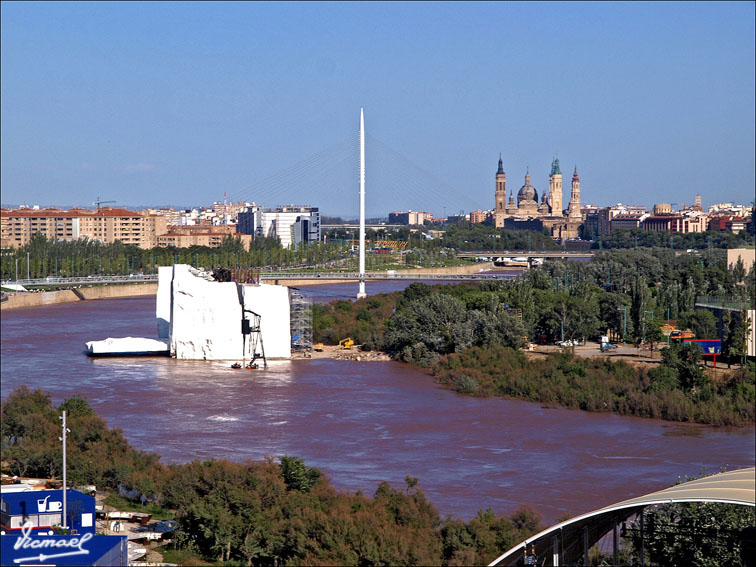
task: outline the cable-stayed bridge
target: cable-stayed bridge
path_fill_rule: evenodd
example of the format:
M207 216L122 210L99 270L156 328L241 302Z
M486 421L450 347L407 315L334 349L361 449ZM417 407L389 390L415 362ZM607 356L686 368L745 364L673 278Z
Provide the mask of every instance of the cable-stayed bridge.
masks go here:
M227 194L227 198L232 202L249 201L265 207L293 204L319 207L322 215L356 218L358 214L358 174L356 165L359 160L359 149L356 136L349 137L241 189ZM448 209L449 214L481 208L481 202L488 202L484 187L477 195L453 186L373 136L366 135L367 154L366 159L366 208L368 217L382 217L392 210L442 211Z

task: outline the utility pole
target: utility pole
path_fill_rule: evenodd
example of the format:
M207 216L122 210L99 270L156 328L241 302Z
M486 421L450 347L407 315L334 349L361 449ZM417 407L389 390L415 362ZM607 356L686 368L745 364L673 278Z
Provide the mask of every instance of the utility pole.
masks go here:
M62 467L63 509L62 528L67 530L67 480L66 473L67 475L66 458L66 443L67 433L71 431L66 426L66 412L64 409L61 417L58 418L62 420L62 437L58 437L62 444L63 468Z

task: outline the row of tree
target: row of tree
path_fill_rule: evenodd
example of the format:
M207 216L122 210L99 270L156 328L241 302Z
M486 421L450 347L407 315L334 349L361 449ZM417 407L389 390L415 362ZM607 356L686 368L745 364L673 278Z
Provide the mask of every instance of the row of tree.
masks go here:
M653 249L600 252L590 263L561 261L549 262L513 280L435 287L419 283L412 284L402 293L378 296L357 303L341 302L331 305L315 305L313 311L313 329L316 340L336 344L341 337L349 336L373 349L384 350L401 360L427 365L440 355L462 351L469 347L496 344L518 347L527 339L535 342L546 341L593 339L608 332L624 341L656 343L663 339L661 328L669 322L692 329L698 338L723 338L723 354L733 360L742 359L745 353L747 328L753 323L739 310L720 310L718 318L709 310L694 308L698 296L718 297L745 307L756 304L755 271L738 271L738 265L728 269L721 253L676 256L672 251Z
M593 240L592 249L608 249L617 248L622 249L644 247L667 247L671 249L681 250L694 249L700 250L707 249L728 249L754 245L754 235L744 230L737 233L718 231L713 231L685 233L671 233L667 231L647 231L640 229L622 229L614 230L608 235L597 237L588 229L584 229L582 236L585 240Z
M301 245L291 248L283 248L276 237L263 237L254 239L247 250L239 239L231 236L225 237L219 247L194 246L186 248L168 248L158 247L147 250L120 241L110 244L84 239L69 242L49 240L37 232L28 244L18 249L4 252L0 259L0 271L3 279L26 278L27 274L32 278L54 277L70 277L96 275L126 275L139 272L147 274L156 273L158 267L179 263L208 268L220 266L248 268L268 268L275 269L305 265L315 266L337 261L349 256L348 247L338 242Z
M131 492L138 503L143 497L165 509L173 510L179 526L175 539L176 546L213 561L249 566L309 565L483 565L542 527L536 514L525 506L508 516L497 517L488 509L467 522L449 517L443 519L418 486L418 479L406 476L406 487L393 487L382 481L372 496L336 491L323 473L291 455L259 462L234 463L224 460L195 461L187 464L164 465L157 454L138 451L130 446L119 429L109 429L84 398L75 396L54 407L48 394L23 388L12 392L2 404L3 469L11 474L53 478L61 476L61 452L58 437L60 412L66 409L70 431L68 450L68 477L72 484L95 484L99 488Z

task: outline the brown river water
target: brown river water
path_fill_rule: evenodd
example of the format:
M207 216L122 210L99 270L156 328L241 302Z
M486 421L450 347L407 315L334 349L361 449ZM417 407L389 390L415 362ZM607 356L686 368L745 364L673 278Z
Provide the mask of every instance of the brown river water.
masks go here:
M669 486L679 477L755 465L754 427L718 428L551 408L520 401L464 397L440 387L421 370L400 363L311 360L273 362L268 370L232 370L226 363L178 361L167 358L126 358L92 359L83 354L84 342L114 336L156 336L154 297L79 302L2 312L1 354L2 399L20 385L46 390L56 404L75 394L84 395L111 427L120 427L135 448L160 453L166 463L218 457L239 461L292 454L323 470L337 488L372 494L381 480L401 488L407 474L420 478L420 486L442 514L468 519L489 506L497 514L509 513L522 504L532 505L547 523L567 514L574 515ZM355 284L307 288L316 301L353 296ZM394 282L369 286L368 292L390 291L407 284Z

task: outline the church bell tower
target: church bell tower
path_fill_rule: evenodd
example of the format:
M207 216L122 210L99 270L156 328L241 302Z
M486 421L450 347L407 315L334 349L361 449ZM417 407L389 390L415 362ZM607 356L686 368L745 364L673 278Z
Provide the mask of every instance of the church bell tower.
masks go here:
M575 166L572 182L571 196L569 206L568 216L572 219L582 220L582 216L580 198L580 182L576 168Z
M506 215L506 175L503 169L503 162L500 154L496 176L495 201L495 210L494 214L496 227L504 227L504 218Z
M549 179L549 204L551 208L551 216L563 216L562 193L562 174L561 174L559 161L557 157L554 157L552 164L551 173Z

